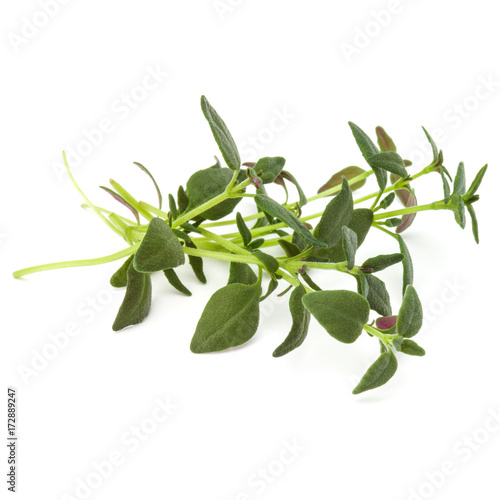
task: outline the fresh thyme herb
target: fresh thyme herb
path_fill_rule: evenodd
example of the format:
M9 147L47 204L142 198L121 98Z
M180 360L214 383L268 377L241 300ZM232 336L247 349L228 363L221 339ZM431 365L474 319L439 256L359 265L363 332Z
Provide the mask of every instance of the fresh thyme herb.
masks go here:
M162 210L162 194L151 172L140 163L135 163L153 181L158 197L158 207L136 199L115 181L103 189L134 214L134 221L92 204L77 185L63 154L69 177L90 208L130 246L122 251L102 258L42 265L14 271L15 278L45 270L102 264L126 258L125 262L112 276L110 282L115 287L126 287L125 297L113 325L115 332L141 322L148 316L152 299L151 273L162 271L172 287L188 296L192 295L174 270L188 261L199 281L205 284L204 259L222 259L230 264L228 284L214 293L204 309L191 342L191 350L195 353L219 351L244 344L256 334L259 323L259 304L284 284L277 296L282 297L290 291L289 305L292 321L290 332L272 355L279 358L299 347L305 341L312 316L335 340L353 344L364 332L378 341L381 353L352 392L356 394L381 386L391 379L398 367L396 352L417 356L425 355L425 350L410 338L417 334L423 323L422 306L414 286L414 270L409 250L401 234L409 228L418 212L449 209L462 229L466 224L466 208L469 213L475 242L479 242L478 225L473 205L479 198L477 192L488 166L483 166L467 190L464 163L459 163L454 179L443 164L443 155L427 131L423 129L432 149L432 162L418 173L409 173L410 162L399 155L393 140L381 126L376 128L377 146L363 130L353 123L348 123L368 168L349 166L338 171L311 197L307 198L295 176L284 169L285 159L281 157L265 157L255 162L242 163L235 143L225 123L203 95L201 106L227 167L222 167L218 159L214 165L197 171L173 194L168 195L168 213ZM356 253L373 227L395 240L388 254L377 254L356 266ZM412 184L420 177L436 172L443 187L443 199L419 206ZM386 285L376 274L401 262L403 293L399 311L394 315ZM321 290L309 276L322 270L344 273L353 277L356 290ZM236 211L235 219L226 220L244 196L253 198L258 212L245 216ZM321 212L303 217L303 205L334 196ZM379 190L354 200L352 192L362 188L373 173ZM286 203L271 198L264 187L271 182L283 186L286 194ZM287 181L295 185L299 201L288 203ZM211 229L233 226L237 232L221 234ZM269 247L283 250L280 256L268 254ZM358 203L372 201L370 208L354 208ZM404 208L388 210L398 198ZM309 223L319 218L315 228ZM264 279L270 279L266 289Z

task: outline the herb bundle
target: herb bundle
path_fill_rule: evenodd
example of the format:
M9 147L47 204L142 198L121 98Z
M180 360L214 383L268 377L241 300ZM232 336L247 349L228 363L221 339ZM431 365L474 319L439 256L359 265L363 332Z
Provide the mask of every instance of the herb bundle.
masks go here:
M465 209L469 212L474 238L479 243L477 219L472 205L479 199L477 191L487 168L485 164L467 190L463 162L459 165L454 179L443 164L443 155L425 129L425 134L432 149L432 161L420 173L408 174L411 163L400 156L392 139L381 126L376 128L378 147L356 124L348 123L368 168L350 166L333 175L312 197L307 198L295 177L285 169L285 158L264 156L255 163L242 163L235 143L224 122L203 95L201 106L227 167L223 167L217 159L215 165L195 172L175 194L168 194L168 210L164 210L161 191L147 167L136 163L153 181L158 195L158 206L137 200L117 182L102 188L131 212L133 220L95 205L86 197L76 183L63 153L68 176L85 200L84 207L92 209L108 226L130 245L122 251L102 258L49 264L15 271L15 277L57 268L102 264L126 258L126 262L111 276L112 286L127 288L113 326L114 331L142 322L148 315L152 300L151 273L162 272L174 289L186 295L192 295L174 270L187 262L200 282L205 283L204 264L207 258L229 262L228 284L215 292L204 309L191 342L193 353L220 351L243 344L255 335L259 322L259 304L284 284L278 296L288 295L292 326L284 341L275 349L273 356L280 357L299 347L305 340L312 315L333 338L344 343L354 343L364 331L378 342L381 353L352 392L356 394L384 385L398 369L395 351L420 357L426 353L412 338L419 332L423 321L422 307L413 283L413 266L409 250L401 235L412 223L418 211L449 210L462 229L466 222ZM355 254L372 228L382 231L396 241L398 252L377 255L357 265ZM393 315L389 293L377 273L395 264L402 264L403 281L401 308ZM417 178L436 172L443 187L443 199L418 206L413 184ZM322 290L311 278L319 270L342 272L353 277L356 290ZM305 204L332 196L323 211L306 216L301 215ZM375 192L355 200L352 193L363 186L373 174L379 187ZM245 216L235 209L243 197L253 197L257 213ZM266 185L272 183L282 186L286 194L285 204L268 196ZM297 189L299 201L288 203L288 188L291 183ZM234 225L237 231L221 235L212 229ZM267 250L274 246L282 250L282 257L272 256ZM397 199L404 208L388 210ZM357 208L358 203L371 201L370 208ZM371 310L378 316L370 321ZM235 211L234 219L226 218ZM318 220L315 228L309 223Z

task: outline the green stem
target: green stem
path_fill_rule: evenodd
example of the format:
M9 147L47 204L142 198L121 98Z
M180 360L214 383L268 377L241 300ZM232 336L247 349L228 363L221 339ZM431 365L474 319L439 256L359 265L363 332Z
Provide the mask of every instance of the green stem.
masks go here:
M259 266L263 266L261 262L258 258L251 256L220 252L207 250L195 249L188 247L183 246L184 254L202 257L210 258L232 262L237 262L241 263L254 264Z
M105 217L100 211L87 197L80 188L72 174L71 170L69 166L65 152L63 152L63 161L68 175L72 183L75 188L86 202L86 203L105 223L109 227L116 233L122 237L123 237L122 232Z
M341 184L333 187L307 199L308 202L311 202L321 198L335 194L341 191L342 186ZM349 185L352 185L368 177L374 173L370 170L363 173L355 177L348 181ZM295 203L290 205L288 208L295 205Z
M128 226L127 224L122 221L118 215L114 213L110 213L108 216L109 220L117 226L123 233L125 239L126 239L127 243L131 244L131 245L135 243L135 239L131 232L132 227Z
M172 224L172 228L175 228L192 219L198 215L215 206L219 204L229 198L235 198L242 197L238 192L240 188L247 181L244 181L240 184L231 189L232 180L225 191L217 196L209 200L203 204L177 218ZM233 175L233 179L235 178Z
M398 337L398 334L385 334L381 332L377 329L369 325L364 325L364 329L369 333L377 338L389 349L391 345L392 347L392 342L394 338Z
M136 252L140 245L139 243L128 248L116 253L103 257L91 259L68 261L48 264L26 268L16 271L12 274L16 279L26 275L44 271L65 268L90 266L103 264L115 261L128 256Z
M308 268L314 269L333 270L352 273L357 274L358 268L356 265L351 271L347 271L347 262L332 263L322 262L315 262L291 260L287 262L287 267L298 269L302 268L304 265Z
M104 214L110 215L113 214L118 218L124 223L127 225L136 227L140 227L142 225L137 223L137 221L133 221L127 218L117 214L111 211L99 206L95 206L98 210ZM91 208L90 206L86 204L82 204L81 207L84 208Z
M318 199L338 193L341 189L341 185L332 188L307 199L308 202L314 201ZM219 221L208 223L204 223L199 227L214 227L230 225L235 225L237 220L233 219L234 220ZM374 173L372 171L368 171L348 181L350 185L368 177ZM246 222L266 217L263 212L258 212L258 213L242 218ZM283 205L287 209L295 207L297 202ZM309 219L303 218L300 220L308 220L322 215L322 212L309 217ZM249 183L248 180L243 182Z
M372 226L382 231L396 239L398 239L398 236L392 232L376 223L372 223Z
M400 215L404 215L418 212L430 210L436 210L445 209L450 208L444 205L444 201L436 201L438 202L428 203L430 204L409 207L394 211L390 212L381 213L374 216L374 220L379 220L387 218L396 217Z
M229 251L237 254L244 255L252 255L249 251L244 249L223 237L214 233L203 228L199 228L203 236L211 239L215 242Z
M183 247L184 253L190 255L227 261L232 262L236 262L256 265L260 268L264 268L263 263L257 258L251 255L251 253L245 254L225 253L221 252ZM289 283L297 286L301 283L294 277L281 269L275 274L278 274Z
M168 220L168 213L143 201L139 201L138 203L141 208L153 214L166 220Z
M147 220L149 221L153 218L151 214L143 208L137 200L124 188L117 182L110 178L110 183L111 185L119 195Z
M418 178L423 175L425 175L433 171L432 165L429 165L416 174L407 179L401 178L395 183L384 190L382 194L386 194L392 191L403 188L412 181ZM377 197L381 191L377 191L375 192L364 196L354 201L354 204L358 204L368 200Z

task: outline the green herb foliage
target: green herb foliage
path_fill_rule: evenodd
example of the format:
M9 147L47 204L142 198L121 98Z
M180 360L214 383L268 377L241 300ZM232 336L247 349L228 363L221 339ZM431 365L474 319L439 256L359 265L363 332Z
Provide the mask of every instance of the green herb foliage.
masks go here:
M203 95L200 105L226 165L222 166L217 157L214 165L195 171L182 186L168 194L168 213L162 210L162 194L154 177L141 163L135 163L153 182L157 198L155 205L137 200L117 183L111 180L111 188L103 187L121 206L132 212L134 220L93 205L77 186L64 156L69 177L84 197L86 205L129 245L122 251L97 259L54 263L15 271L15 277L57 268L109 263L121 259L126 260L110 278L112 286L127 289L112 328L116 331L141 323L148 315L152 302L152 273L162 271L172 287L188 297L192 293L181 281L175 269L188 262L198 280L206 284L204 265L215 258L228 265L228 283L214 293L203 310L191 341L191 349L195 354L226 350L248 342L257 333L260 317L260 303L275 294L289 300L291 327L285 339L272 353L279 358L302 345L309 330L311 317L335 340L351 345L364 333L375 340L377 357L352 392L359 394L387 383L397 371L399 355L423 356L426 352L413 339L423 324L423 309L414 285L415 277L410 251L401 233L409 229L417 212L436 210L451 212L460 227L465 228L468 212L474 238L479 243L478 221L474 205L479 199L478 191L488 166L481 168L467 189L465 164L459 163L454 178L444 165L444 155L427 131L423 130L433 152L429 164L420 171L410 171L411 162L400 156L394 141L381 126L375 129L377 146L366 132L350 121L349 125L361 155L362 165L339 168L325 184L317 183L317 194L308 198L297 179L314 174L311 166L292 172L284 170L285 159L279 155L242 163L235 142L225 123ZM424 205L418 205L414 184L419 178L434 173L442 186L443 198ZM390 295L384 281L384 270L399 263L402 267L402 294L392 300L400 309L393 312ZM391 238L387 249L378 247L360 265L357 251L368 240L372 227ZM256 213L233 212L243 197L253 198ZM337 287L336 272L353 276L353 291ZM353 192L366 187L372 175L376 178L375 191L353 200ZM323 209L304 213L312 203L324 199L330 199ZM295 200L289 200L289 184L294 185ZM403 205L398 209L390 209L397 198ZM273 183L281 186L284 191L267 186ZM317 285L314 280L324 274L325 278ZM372 205L360 208L358 204L367 201Z

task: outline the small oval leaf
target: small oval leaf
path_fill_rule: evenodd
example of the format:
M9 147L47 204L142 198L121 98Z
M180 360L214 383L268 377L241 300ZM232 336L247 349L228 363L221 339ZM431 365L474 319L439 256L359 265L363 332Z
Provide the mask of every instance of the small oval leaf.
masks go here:
M299 286L294 289L290 296L289 307L292 318L292 326L288 335L282 344L276 348L273 353L273 357L280 357L290 352L300 346L306 338L310 322L310 313L304 306L302 300L306 293L306 291L303 286Z
M397 328L398 333L404 337L409 338L417 334L423 323L423 311L421 303L417 293L415 289L412 285L408 285L404 295L402 305L398 315Z
M368 322L370 310L370 306L365 298L355 292L344 290L334 290L332 291L320 291L307 293L302 299L304 305L331 336L344 343L353 343L361 334L363 330L363 326Z
M185 255L178 239L168 224L162 218L153 218L150 222L145 236L134 258L133 265L138 272L149 273L177 267L185 263Z
M377 359L370 367L365 374L358 385L353 389L353 394L358 394L382 386L390 380L397 370L397 359L392 351L388 351L381 354Z
M215 292L209 300L202 314L191 342L191 351L195 353L205 353L219 351L240 345L251 339L257 330L259 321L259 301L261 294L261 286L258 282L252 285L245 285L238 283L227 285Z

